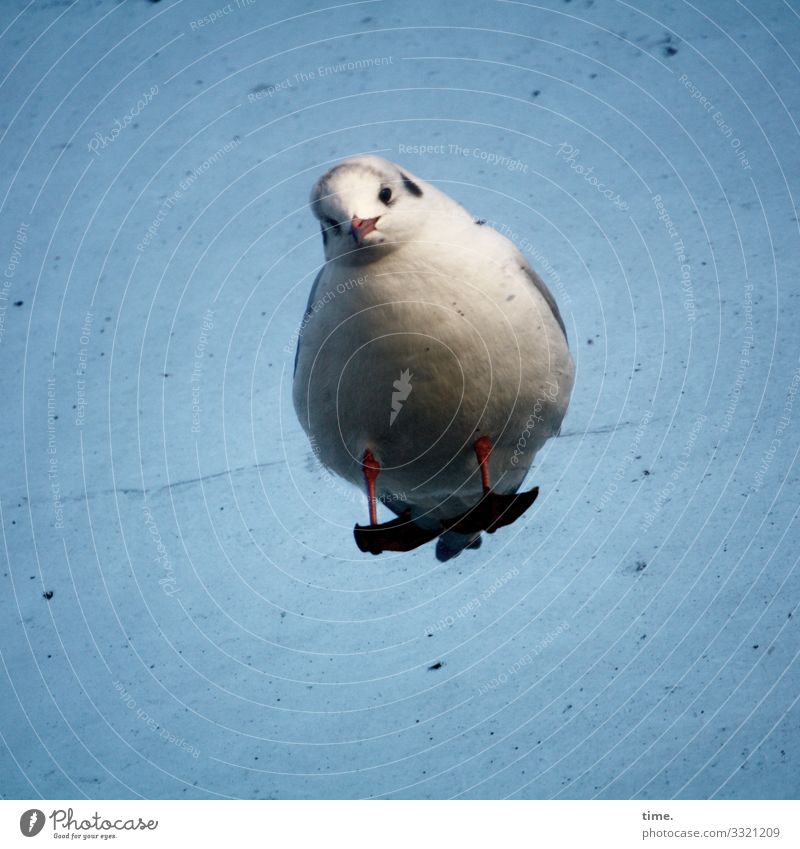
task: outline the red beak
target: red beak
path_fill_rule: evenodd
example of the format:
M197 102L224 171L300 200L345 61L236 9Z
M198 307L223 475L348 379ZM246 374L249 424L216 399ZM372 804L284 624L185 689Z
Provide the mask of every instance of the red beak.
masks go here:
M351 232L357 242L361 242L365 236L376 229L376 224L380 216L369 219L363 219L353 215L351 222Z

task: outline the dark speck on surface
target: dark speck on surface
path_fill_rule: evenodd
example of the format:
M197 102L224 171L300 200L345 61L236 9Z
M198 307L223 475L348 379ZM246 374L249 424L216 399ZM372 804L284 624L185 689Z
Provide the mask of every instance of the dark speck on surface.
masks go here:
M442 661L439 661L428 667L428 671L432 671L440 669L445 665Z
M664 45L663 50L663 54L668 57L674 56L678 51L676 47L672 43L672 37L670 34L666 34L664 38L658 43Z
M53 591L49 590L42 593L43 597L47 600L53 599L52 598L54 594Z
M20 307L22 306L24 302L21 300L17 301L15 301L14 304L15 307Z
M541 90L536 89L538 90L532 90L532 95L533 97L537 97L541 94Z

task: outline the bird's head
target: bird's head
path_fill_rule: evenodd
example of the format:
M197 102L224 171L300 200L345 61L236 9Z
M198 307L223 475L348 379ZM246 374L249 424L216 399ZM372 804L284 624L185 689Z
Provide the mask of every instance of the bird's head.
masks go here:
M321 225L326 260L333 260L342 257L355 264L370 262L420 236L424 227L425 192L418 182L392 162L375 156L360 156L346 160L329 170L315 185L311 194L311 209Z

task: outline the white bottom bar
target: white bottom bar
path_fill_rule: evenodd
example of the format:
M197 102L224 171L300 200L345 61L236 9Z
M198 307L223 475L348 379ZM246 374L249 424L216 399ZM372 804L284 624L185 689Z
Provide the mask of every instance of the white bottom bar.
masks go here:
M0 842L2 846L34 845L31 840L66 843L167 847L199 845L299 847L336 845L385 849L448 846L463 849L494 847L535 849L653 846L712 847L800 847L800 805L794 801L459 801L51 801L0 801Z

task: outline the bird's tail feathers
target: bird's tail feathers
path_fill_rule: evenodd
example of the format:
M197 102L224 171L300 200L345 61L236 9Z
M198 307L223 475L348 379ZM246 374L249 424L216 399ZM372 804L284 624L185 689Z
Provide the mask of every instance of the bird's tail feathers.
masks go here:
M438 537L436 548L436 557L441 562L445 562L457 556L465 549L476 549L480 547L482 542L481 534L477 533L470 535L458 533L454 531L446 531Z

